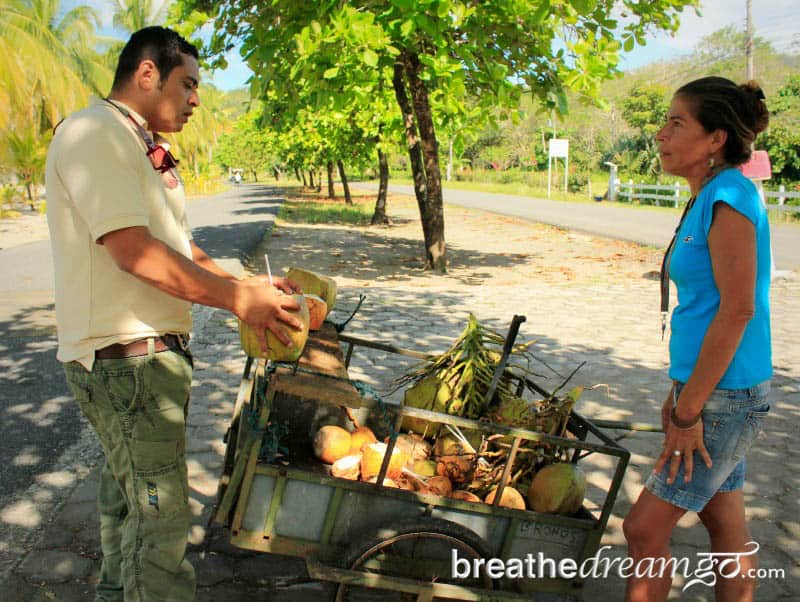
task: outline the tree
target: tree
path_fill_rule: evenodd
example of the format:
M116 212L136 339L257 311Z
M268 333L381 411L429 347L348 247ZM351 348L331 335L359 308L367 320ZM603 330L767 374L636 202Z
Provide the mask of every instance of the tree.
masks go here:
M216 160L225 168L235 169L240 168L250 173L255 181L258 181L258 173L270 168L275 163L275 150L276 142L273 134L259 123L259 113L256 108L238 119L231 131L223 134L220 138L216 154Z
M115 27L132 34L144 27L163 24L167 16L169 8L169 2L165 0L113 0L114 8L112 22Z
M99 22L96 12L85 5L63 12L57 0L9 0L0 7L0 26L4 30L0 42L0 148L4 149L0 159L6 169L15 173L25 183L31 204L35 199L35 186L42 181L43 157L54 126L68 114L86 105L91 93L99 94L110 87L111 74L95 50L95 27Z
M777 180L800 182L800 76L794 75L788 78L786 82L768 102L771 112L769 130L757 138L757 145L767 150L770 158L774 176Z
M212 16L215 30L210 50L220 54L238 37L250 62L266 71L256 70L255 92L262 93L275 81L269 62L299 42L304 28L325 29L330 43L342 42L362 31L374 32L363 40L359 72L377 72L389 77L402 113L425 241L426 268L446 269L446 255L438 142L432 107L438 96L453 113L461 109L469 91L483 108L516 106L521 90L520 81L547 107L566 112L566 89L574 90L580 97L597 101L600 83L616 74L621 39L627 52L644 43L646 31L655 28L675 31L678 13L686 6L696 4L695 0L660 0L626 3L622 15L626 20L624 26L611 17L615 0L573 0L562 2L523 0L466 1L458 0L362 0L345 3L335 0L306 3L289 0L274 0L268 4L254 0L180 0L186 15L196 8ZM337 57L313 52L308 50L333 78L340 72ZM324 28L332 22L341 22L349 9L350 28Z

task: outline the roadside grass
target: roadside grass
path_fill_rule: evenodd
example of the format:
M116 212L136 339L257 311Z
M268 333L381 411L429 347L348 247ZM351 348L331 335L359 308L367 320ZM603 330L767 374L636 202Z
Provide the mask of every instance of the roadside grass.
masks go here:
M375 196L367 191L351 190L353 205L346 204L341 189L336 187L337 198L331 199L326 197L327 192L317 192L298 185L286 187L286 200L281 206L278 213L278 219L290 223L298 223L319 224L323 223L353 225L369 225L374 210Z
M547 189L519 182L503 183L497 182L463 181L450 180L450 182L442 181L443 190L461 190L547 199ZM636 200L632 203L621 201L611 202L607 200L602 200L603 204L629 208L637 210L664 212L679 214L684 207L676 208L672 206L641 203ZM800 223L800 209L778 210L770 208L768 214L770 223ZM587 204L598 202L593 198L589 198L586 193L566 193L552 189L550 200L564 201ZM413 180L409 177L393 175L389 184L413 185ZM604 190L597 181L593 180L593 190Z

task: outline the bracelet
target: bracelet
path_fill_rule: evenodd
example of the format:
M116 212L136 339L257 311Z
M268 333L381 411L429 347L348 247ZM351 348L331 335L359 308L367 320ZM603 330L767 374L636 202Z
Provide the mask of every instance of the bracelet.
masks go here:
M670 420L673 426L681 430L691 430L700 420L702 413L697 414L697 416L688 423L682 422L677 417L675 410L675 406L672 407L670 414Z

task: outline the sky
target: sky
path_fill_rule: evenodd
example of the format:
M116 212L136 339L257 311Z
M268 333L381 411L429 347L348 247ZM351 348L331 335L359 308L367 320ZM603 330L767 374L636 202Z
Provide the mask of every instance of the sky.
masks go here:
M690 52L703 37L728 25L744 30L746 21L746 0L701 0L701 16L697 16L692 8L684 11L678 33L674 37L667 34L651 35L646 46L638 47L628 54L624 55L620 66L624 70L630 70L653 62L673 59ZM752 0L752 11L755 33L771 42L778 52L789 51L800 22L800 0ZM224 71L219 70L210 76L210 81L219 88L227 90L243 87L251 72L238 55L238 51L234 49L228 55L228 67ZM66 8L79 4L87 4L97 9L103 21L102 35L126 38L124 33L114 31L111 26L112 0L65 0L62 5Z

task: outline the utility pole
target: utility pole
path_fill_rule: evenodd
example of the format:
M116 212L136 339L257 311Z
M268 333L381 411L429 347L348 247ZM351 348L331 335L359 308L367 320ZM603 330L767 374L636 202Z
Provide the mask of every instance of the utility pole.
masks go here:
M753 35L752 4L752 0L746 0L746 77L747 81L754 79L754 61L753 52L754 48Z

